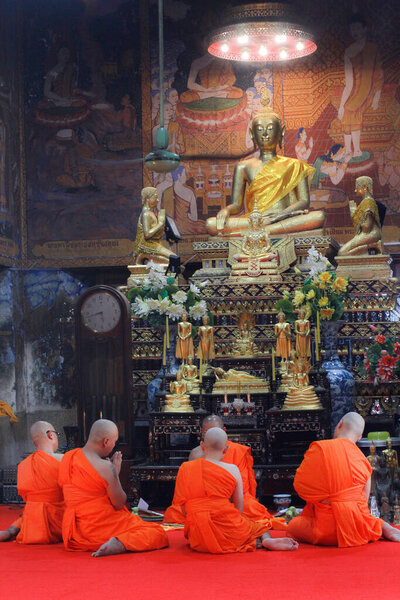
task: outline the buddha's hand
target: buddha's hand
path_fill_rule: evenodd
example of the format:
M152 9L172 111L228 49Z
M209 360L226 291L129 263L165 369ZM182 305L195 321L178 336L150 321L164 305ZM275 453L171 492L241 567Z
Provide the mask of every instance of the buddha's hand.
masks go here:
M216 226L217 230L222 230L225 228L226 222L229 216L229 211L225 208L221 210L217 213L216 220Z

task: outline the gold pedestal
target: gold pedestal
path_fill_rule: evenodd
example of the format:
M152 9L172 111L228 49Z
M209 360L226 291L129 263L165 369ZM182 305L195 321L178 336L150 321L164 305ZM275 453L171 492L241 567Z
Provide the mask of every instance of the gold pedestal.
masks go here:
M128 290L133 287L137 285L134 280L138 280L140 281L146 278L149 273L149 268L145 265L128 265L128 268L131 274L127 281L127 288ZM164 267L164 273L168 266L166 263L165 265L161 265Z
M386 254L367 255L336 256L337 266L336 272L337 276L349 278L352 280L379 280L391 278L392 273L388 263L390 256Z
M322 405L317 396L314 390L314 386L309 386L302 388L290 388L287 394L282 410L314 410L321 409Z
M163 409L162 407L162 412L185 413L193 413L194 410L190 403L190 397L184 398L170 398L166 397L165 403Z

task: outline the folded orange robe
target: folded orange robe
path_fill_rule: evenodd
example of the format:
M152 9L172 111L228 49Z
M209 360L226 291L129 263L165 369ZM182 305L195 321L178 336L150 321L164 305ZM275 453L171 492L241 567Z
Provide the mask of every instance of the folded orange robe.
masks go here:
M95 551L112 537L117 537L128 551L144 551L162 548L168 545L168 538L160 525L153 523L145 523L139 517L132 514L125 507L117 511L112 504L107 494L107 484L87 459L81 449L75 449L66 453L61 462L59 478L59 482L63 489L66 506L62 526L63 539L66 550Z
M175 490L175 501L180 506L184 506L186 514L185 525L185 534L192 549L201 552L208 552L217 554L252 551L256 549L256 539L268 530L267 525L243 517L230 500L236 486L236 479L224 468L203 458L183 463L178 472Z
M18 467L17 482L18 491L26 503L22 517L12 524L17 527L21 527L16 539L18 543L31 544L43 544L56 543L62 540L61 531L64 508L63 496L58 480L60 461L39 449L21 462Z
M301 515L290 522L288 528L288 534L298 540L314 544L346 547L363 545L371 541L375 541L381 537L383 521L372 516L369 511L364 489L372 471L368 461L353 441L343 438L313 442L305 455L303 462L297 470L294 482L295 490L307 503Z
M243 485L244 503L243 516L265 523L269 529L276 529L285 530L286 526L283 520L274 518L268 511L265 506L258 502L255 496L257 486L253 468L253 460L250 447L240 444L234 442L228 441L228 449L221 462L235 464L239 469L242 477ZM185 519L180 507L177 505L174 494L173 503L165 512L164 519L165 523L184 523Z

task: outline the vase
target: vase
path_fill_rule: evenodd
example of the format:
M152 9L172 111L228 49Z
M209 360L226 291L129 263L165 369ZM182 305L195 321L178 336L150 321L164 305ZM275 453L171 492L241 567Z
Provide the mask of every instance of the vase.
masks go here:
M331 407L331 424L332 432L344 414L353 410L354 382L354 378L351 372L347 370L339 359L337 350L338 344L338 332L342 324L342 321L322 321L321 326L322 346L325 352L324 360L321 367L326 371L326 376L330 385Z
M170 347L167 351L167 366L165 369L165 374L175 375L178 371L179 365L177 362L175 354L176 346L177 326L170 323L169 329L170 343ZM156 398L157 394L161 391L164 373L164 368L162 365L156 377L148 384L147 388L148 408L149 412L153 412L155 408ZM165 327L160 327L161 333L161 339L164 339Z

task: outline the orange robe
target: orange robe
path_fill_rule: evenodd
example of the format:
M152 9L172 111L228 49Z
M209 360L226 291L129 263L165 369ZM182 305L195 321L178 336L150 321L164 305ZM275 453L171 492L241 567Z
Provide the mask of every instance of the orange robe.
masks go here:
M27 544L43 544L56 543L62 541L61 530L64 509L63 494L58 482L60 462L52 456L38 449L18 465L17 483L18 491L26 503L22 517L12 524L21 529L16 538L17 542Z
M168 538L160 525L153 523L145 523L139 517L132 514L125 507L117 511L112 504L107 494L107 484L87 459L81 449L75 449L66 453L61 461L59 481L63 489L66 506L62 526L62 534L66 550L95 551L112 537L117 537L128 551L142 551L162 548L168 545Z
M244 504L243 515L250 519L263 522L270 529L287 529L283 520L274 518L268 511L265 506L258 502L256 498L256 481L253 468L253 460L250 447L240 444L234 442L228 441L228 449L223 458L222 462L234 464L239 468L242 477L243 485ZM173 503L166 511L164 517L164 521L168 523L184 523L185 518L174 494Z
M294 482L295 490L307 503L301 515L292 520L288 526L288 534L298 540L314 544L338 546L342 547L359 546L377 540L381 537L383 521L372 516L369 511L364 489L371 475L371 465L356 444L345 438L313 442L305 455L304 459L297 471Z
M184 507L186 512L185 527L185 535L192 549L201 552L209 552L215 554L252 551L256 549L256 539L268 530L267 525L243 517L230 500L236 486L236 479L224 468L203 458L183 463L178 472L175 491L175 499L177 504Z

